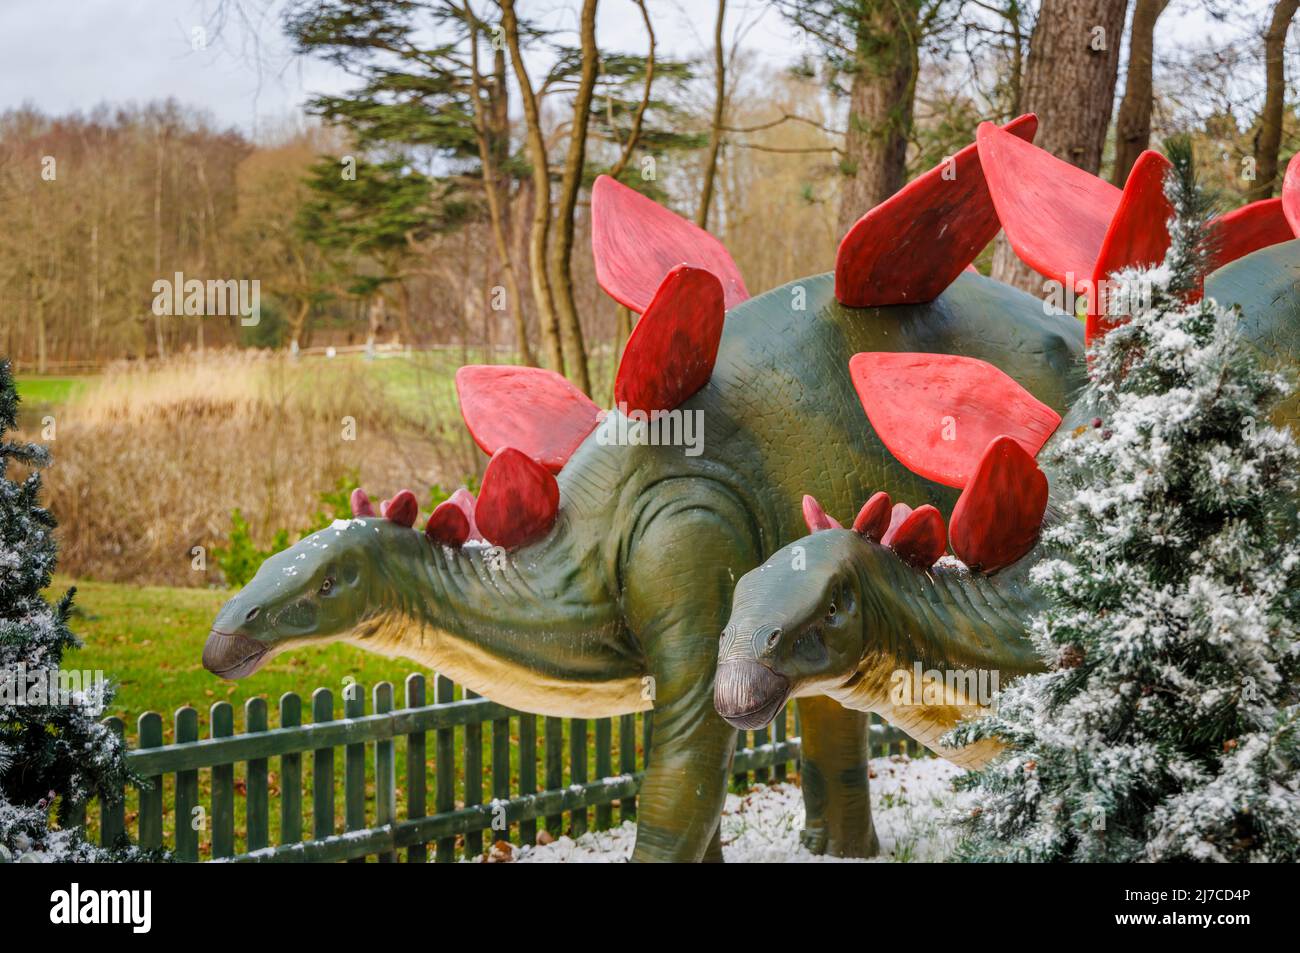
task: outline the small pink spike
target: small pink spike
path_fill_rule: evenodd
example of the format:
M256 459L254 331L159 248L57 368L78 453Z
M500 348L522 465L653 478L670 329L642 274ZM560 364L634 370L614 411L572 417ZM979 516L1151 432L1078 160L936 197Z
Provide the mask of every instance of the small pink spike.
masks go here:
M1281 198L1284 215L1294 234L1300 235L1300 153L1296 153L1288 163L1283 182Z
M1086 340L1090 343L1100 338L1124 315L1116 315L1107 320L1105 295L1098 292L1106 287L1103 283L1113 274L1127 267L1149 267L1162 262L1170 242L1168 222L1175 212L1164 192L1165 175L1173 167L1167 158L1153 150L1145 150L1136 160L1130 172L1114 214L1105 234L1093 269L1085 330Z
M483 538L474 522L473 514L475 503L475 496L464 487L460 487L447 500L460 508L466 517L469 529L467 538L471 540L479 540Z
M891 502L888 493L881 491L875 494L863 505L853 523L853 530L876 542L880 542L890 526L891 512Z
M835 296L839 302L852 308L932 301L949 286L980 252L996 235L1000 226L981 167L977 144L972 143L913 181L860 218L839 243L835 271ZM1029 113L1002 127L1008 135L1033 140L1038 118Z
M518 449L507 447L497 451L489 462L484 474L482 487L475 505L474 520L484 539L495 545L511 548L525 544L545 534L555 521L559 506L559 490L554 474Z
M597 426L601 411L588 397L562 376L550 370L509 365L467 365L456 371L455 379L462 415L473 438L480 448L489 455L504 446L514 446L557 474L575 450Z
M802 509L804 520L811 534L822 530L842 528L840 523L826 513L815 498L810 495L804 495L802 501Z
M383 514L387 519L399 525L412 527L418 515L418 502L413 492L408 489L403 489L389 501L384 509Z
M993 572L1017 561L1031 549L1037 540L1048 498L1048 481L1033 458L1013 438L1001 436L992 441L984 452L972 478L963 491L952 513L949 532L953 553L974 571Z
M385 517L390 503L390 499L383 499L379 505L379 514L381 517Z
M711 376L716 359L725 316L722 287L712 273L681 264L669 271L627 341L614 382L614 397L621 410L649 413L673 409L705 385Z
M460 547L469 537L470 523L463 510L449 499L442 502L435 508L429 518L424 531L427 537L433 542L456 548Z
M894 505L891 510L888 525L880 541L883 545L890 546L898 530L914 510L908 505L900 502Z
M1014 251L1025 263L1046 277L1074 287L1092 276L1099 252L1122 196L1121 190L987 121L977 128L978 155L1000 223Z
M375 512L368 496L365 491L358 487L353 490L350 499L350 503L351 511L354 517L373 517Z
M724 292L725 308L730 309L749 297L738 269L727 250L714 236L610 177L602 175L594 183L591 196L592 244L597 280L603 290L621 304L638 313L645 312L665 276L676 266L686 264L708 271L718 279Z
M946 547L946 532L942 516L934 506L927 504L914 509L894 532L889 545L902 560L917 568L927 569L944 554Z
M953 487L964 487L990 440L1003 433L1014 437L1030 454L1035 454L1060 424L1060 416L1033 396L1008 375L985 361L955 355L924 353L865 352L854 355L849 362L850 376L870 422L884 446L902 463L920 476Z

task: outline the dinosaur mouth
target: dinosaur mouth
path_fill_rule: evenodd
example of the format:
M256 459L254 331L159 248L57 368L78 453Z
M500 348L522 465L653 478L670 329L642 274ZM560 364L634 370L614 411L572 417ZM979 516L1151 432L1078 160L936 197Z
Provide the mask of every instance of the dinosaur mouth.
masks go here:
M747 730L762 728L771 722L789 697L791 686L789 679L758 662L744 660L724 662L718 666L715 678L715 708L725 721L738 729Z
M244 635L224 633L214 629L210 633L204 647L202 658L203 665L211 673L225 679L232 680L240 679L255 672L266 659L269 647Z

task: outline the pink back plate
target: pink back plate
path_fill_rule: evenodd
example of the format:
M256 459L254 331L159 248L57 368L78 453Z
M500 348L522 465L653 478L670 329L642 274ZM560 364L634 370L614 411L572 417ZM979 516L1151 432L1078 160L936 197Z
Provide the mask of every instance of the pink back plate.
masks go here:
M1300 236L1300 153L1296 153L1288 163L1284 178L1281 197L1284 214L1294 233Z
M1261 248L1291 240L1296 237L1285 213L1285 198L1272 198L1251 203L1216 218L1212 225L1218 245L1212 268L1220 267Z
M463 510L450 500L445 500L434 509L427 522L424 530L427 537L432 541L446 546L459 547L469 538L470 522Z
M665 276L677 265L688 264L712 273L722 284L726 309L730 309L749 297L738 269L724 245L707 232L608 176L599 176L593 185L591 202L592 242L597 280L602 289L621 304L638 313L645 312Z
M473 439L485 453L492 454L504 446L512 446L532 457L553 472L559 472L574 451L595 427L599 420L600 408L561 375L545 369L507 365L470 365L458 369L455 378L462 414Z
M1170 242L1168 224L1174 210L1164 193L1165 175L1172 165L1164 156L1153 150L1146 150L1136 160L1127 180L1118 205L1104 237L1092 272L1093 291L1089 296L1085 338L1091 343L1111 326L1106 320L1104 296L1097 293L1108 276L1127 267L1148 267L1162 262Z
M877 542L881 541L889 527L892 507L888 492L878 491L862 507L851 526L855 531Z
M826 513L815 498L810 495L804 495L802 499L802 511L805 523L810 533L814 533L822 530L842 528L840 523Z
M527 543L545 534L554 522L559 507L559 489L553 474L529 456L513 448L506 447L497 451L487 465L474 513L475 522L484 539L495 545L511 548Z
M971 480L961 494L951 516L949 534L953 552L973 571L993 572L1018 560L1032 548L1038 537L1048 498L1048 482L1033 458L1014 439L1000 436L989 443Z
M909 469L928 479L957 488L965 487L990 441L1003 433L1011 436L1030 454L1035 455L1060 422L1059 414L1037 400L1009 376L985 361L953 355L920 353L863 352L850 359L850 376L871 424L886 447Z
M862 307L924 302L935 299L997 234L1000 226L985 180L975 142L924 174L860 218L840 242L835 269L835 296L845 306ZM1037 128L1037 117L1027 113L1003 127L1010 134L1031 141Z
M640 410L647 413L674 408L709 381L716 358L725 316L722 288L714 274L699 268L679 265L670 270L629 337L615 378L614 395L616 404L626 405L627 411Z
M917 568L928 568L943 555L946 548L946 533L942 516L933 505L925 504L912 511L895 530L888 544L902 560Z
M1018 256L1042 275L1066 284L1068 273L1076 284L1091 277L1105 236L1121 199L1120 189L1064 161L991 123L982 123L977 130L978 155L998 217L1009 241Z

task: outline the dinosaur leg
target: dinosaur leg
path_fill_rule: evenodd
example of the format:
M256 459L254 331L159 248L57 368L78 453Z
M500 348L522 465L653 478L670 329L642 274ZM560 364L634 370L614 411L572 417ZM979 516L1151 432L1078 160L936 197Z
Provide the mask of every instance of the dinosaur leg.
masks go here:
M871 815L868 776L869 742L869 714L845 708L825 695L798 698L802 740L802 781L806 812L805 828L800 837L804 846L814 853L843 857L873 857L879 852L879 846Z
M712 836L706 849L703 859L703 863L722 863L724 859L722 851L721 832L721 825L719 824Z
M702 481L679 481L666 504L661 494L654 515L643 514L632 540L623 576L625 617L645 652L650 674L646 687L654 699L654 745L638 802L638 837L632 861L701 861L715 839L737 733L713 709L713 683L718 639L729 612L733 582L758 561L748 536L749 516L731 495Z

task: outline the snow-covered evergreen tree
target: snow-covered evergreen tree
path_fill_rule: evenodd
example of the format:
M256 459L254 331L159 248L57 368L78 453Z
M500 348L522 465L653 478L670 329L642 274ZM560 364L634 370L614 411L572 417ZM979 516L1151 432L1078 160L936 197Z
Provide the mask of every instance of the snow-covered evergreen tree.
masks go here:
M1034 579L1047 595L1047 609L1033 620L1032 634L1051 670L1019 681L1002 693L995 716L958 726L953 742L996 735L1009 744L1007 754L966 782L977 791L976 807L962 822L961 859L983 861L1295 861L1300 858L1300 742L1297 730L1297 678L1300 674L1300 547L1295 503L1300 457L1292 432L1269 424L1269 413L1289 391L1290 381L1266 368L1240 331L1240 313L1209 300L1193 301L1207 262L1207 201L1195 184L1189 147L1178 145L1167 190L1175 208L1171 248L1161 267L1117 276L1132 300L1149 299L1090 351L1089 399L1099 419L1061 443L1052 456L1071 493L1059 521L1043 535L1051 556L1034 568Z
M120 786L126 775L120 740L98 721L108 694L92 685L71 698L50 697L50 672L57 673L64 651L79 644L67 625L73 594L71 590L53 607L43 598L56 562L53 516L39 504L40 469L50 461L47 450L39 445L10 441L5 437L16 425L17 397L9 363L0 360L0 860L83 860L122 859L136 854L133 850L106 852L87 843L78 827L62 829L51 821L54 816L66 824L71 804ZM29 469L23 482L15 482L9 470L14 462Z

